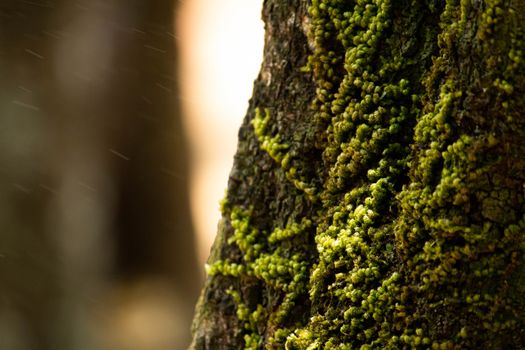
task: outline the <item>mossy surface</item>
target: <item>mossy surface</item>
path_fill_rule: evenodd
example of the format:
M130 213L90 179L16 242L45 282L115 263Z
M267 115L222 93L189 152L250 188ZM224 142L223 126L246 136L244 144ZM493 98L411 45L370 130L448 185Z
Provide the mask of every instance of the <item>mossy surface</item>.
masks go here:
M306 80L290 80L300 87L312 84L316 90L309 103L312 107L309 117L294 117L294 106L254 98L248 124L241 129L241 143L223 211L225 226L219 235L225 235L209 268L210 280L208 291L228 285L227 292L238 334L247 349L273 348L302 349L520 349L525 343L525 162L525 68L524 53L525 5L519 1L407 1L381 0L367 1L313 0L305 20L311 51L307 63L294 65L291 69L304 75ZM250 164L249 151L262 159L262 164Z

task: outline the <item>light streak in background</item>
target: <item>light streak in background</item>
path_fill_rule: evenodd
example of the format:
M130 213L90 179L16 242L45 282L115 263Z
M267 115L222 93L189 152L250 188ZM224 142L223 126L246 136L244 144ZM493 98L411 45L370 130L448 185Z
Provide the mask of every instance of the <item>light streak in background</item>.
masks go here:
M237 133L248 106L248 101L251 95L253 82L257 76L262 59L264 32L261 16L262 0L186 0L180 4L176 21L176 37L180 54L179 77L185 127L189 137L192 163L191 178L191 204L197 236L199 257L202 263L207 259L210 247L216 234L217 224L220 218L219 203L224 194L237 143Z

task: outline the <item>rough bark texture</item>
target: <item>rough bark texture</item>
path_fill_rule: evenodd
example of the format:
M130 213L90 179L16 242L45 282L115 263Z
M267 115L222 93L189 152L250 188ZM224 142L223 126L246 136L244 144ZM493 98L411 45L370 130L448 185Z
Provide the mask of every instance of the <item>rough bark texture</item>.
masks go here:
M264 59L247 116L239 134L239 145L223 208L223 217L209 263L208 278L195 315L193 349L281 348L300 349L519 349L525 347L525 197L525 140L525 64L524 57L525 4L522 0L372 1L315 0L308 2L266 0L262 14L266 25L266 43Z

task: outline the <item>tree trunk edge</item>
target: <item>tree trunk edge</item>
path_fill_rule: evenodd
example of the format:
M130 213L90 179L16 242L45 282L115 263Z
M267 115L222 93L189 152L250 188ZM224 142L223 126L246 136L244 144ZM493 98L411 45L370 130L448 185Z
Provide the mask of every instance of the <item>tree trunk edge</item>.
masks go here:
M500 191L509 191L517 194L518 182L525 180L518 175L517 182L509 182L511 171L517 171L519 175L525 169L517 154L525 148L518 136L523 134L523 119L517 111L524 106L523 99L525 80L514 79L514 84L505 85L501 80L496 90L490 90L490 99L499 103L504 100L503 95L515 93L510 105L515 109L511 114L515 120L509 119L508 123L514 125L514 130L506 131L504 121L498 129L484 123L478 116L483 108L487 108L494 116L501 119L505 118L498 109L488 103L483 107L461 97L459 93L462 89L464 94L473 89L471 85L460 85L470 81L467 68L452 66L459 61L459 57L466 59L477 52L486 53L491 53L487 47L481 48L475 45L484 45L485 37L498 36L501 40L502 34L501 29L495 28L496 35L486 23L496 23L492 17L485 23L488 8L495 13L503 8L505 12L513 9L519 13L512 18L524 20L525 12L525 3L518 1L465 1L460 4L456 1L427 1L419 7L435 8L428 11L438 11L433 15L440 21L444 21L445 25L435 38L436 42L432 55L438 62L432 61L433 73L423 69L422 73L416 73L427 77L423 83L427 93L424 103L426 109L418 123L420 130L425 126L421 122L424 116L432 116L433 111L439 109L439 101L449 97L442 94L447 79L452 80L456 79L459 83L452 88L457 90L458 94L450 97L459 101L451 107L454 112L450 118L452 124L456 128L454 136L441 145L439 157L448 152L455 162L459 162L461 155L473 156L476 149L487 149L486 154L495 154L499 152L514 160L514 166L507 168L508 173L503 175L502 183ZM294 144L290 146L280 141L291 141L296 134L307 135L308 131L295 133L289 129L296 125L299 130L312 114L307 108L297 108L295 116L304 111L304 119L291 117L282 111L287 109L281 105L277 108L281 102L272 103L272 99L279 101L284 100L282 86L274 86L279 70L285 71L278 63L279 61L265 54L265 60L258 80L255 85L254 95L251 101L249 111L240 133L239 151L237 155L230 179L228 195L228 202L233 206L241 206L248 210L251 206L261 204L260 214L256 214L249 219L250 224L261 230L271 231L272 227L286 227L286 217L296 218L304 216L313 211L315 204L306 204L311 201L303 198L308 197L304 192L295 212L278 215L271 206L281 202L291 202L291 195L287 196L280 192L296 193L294 187L300 186L284 187L279 187L279 183L288 180L300 185L305 182L300 178L291 178L287 174L283 174L272 164L272 160L282 164L285 159L283 155L279 152L279 148L295 148ZM266 338L267 328L253 328L254 332L260 331L260 338L254 344L252 338L242 338L242 326L237 318L235 305L231 305L220 307L222 317L214 314L218 305L207 304L211 299L209 294L218 293L217 286L233 286L237 290L241 291L241 299L246 303L250 303L250 289L264 288L264 283L250 287L251 281L233 275L229 277L221 276L208 277L206 288L201 297L194 328L195 336L192 349L223 349L244 347L251 348L262 347ZM467 348L482 347L487 346L487 339L485 334L475 332L471 335L470 330L476 330L477 325L472 326L464 319L473 317L468 310L476 310L480 296L471 295L461 295L465 303L475 305L472 309L461 305L461 309L468 317L455 316L455 309L450 307L441 309L442 315L437 311L432 312L426 309L425 300L418 292L414 292L406 286L408 298L415 300L411 306L413 312L428 316L429 322L438 325L435 330L430 330L428 336L422 328L414 328L412 334L405 334L399 339L395 340L396 344L403 344L407 348L427 348L436 346L443 349L455 349L461 344ZM432 181L441 181L439 175L437 180L430 174L414 165L410 167L409 177L411 182L416 183L415 187L411 188L407 185L396 199L404 216L401 220L397 221L394 229L401 233L396 237L394 259L398 263L407 266L412 263L411 258L415 256L414 250L419 249L417 245L424 245L425 241L411 236L410 228L424 226L427 234L432 233L434 229L425 226L436 224L437 220L430 220L423 222L415 205L431 205L422 200L425 188L432 186ZM497 248L504 250L503 256L505 268L503 279L498 280L505 284L509 283L515 294L508 296L510 305L517 307L523 306L523 302L520 298L525 292L520 285L525 275L523 267L523 239L513 235L516 252L512 252L513 247L503 247ZM482 217L474 213L469 218L473 223L482 222L487 220L496 222L498 227L493 230L493 234L502 234L506 226L510 230L523 230L521 220L511 220L516 226L511 229L508 220L496 207L502 204L493 205L494 201L488 199L481 212ZM525 340L525 331L523 327L524 317L522 313L515 317L523 323L517 326L518 331L504 339L500 336L491 343L497 349L506 345L515 346ZM298 338L303 338L290 343L290 349L295 348L305 349L312 345L318 334L314 334L316 328L314 326L301 328L293 334ZM431 154L434 140L430 137L425 136L419 141L418 148L412 145L410 149L412 160L416 163L420 160L426 160L425 151ZM223 216L223 226L219 233L221 237L217 242L226 242L234 235L237 230L229 213ZM220 259L242 256L246 252L230 248L225 244L219 244L213 248L216 256ZM267 21L266 48L265 53L277 48L270 43L277 39L273 35L277 35L275 29L279 27L279 21ZM285 8L292 5L279 5L271 1L265 1L265 18L282 19L275 15L279 6ZM503 52L511 46L506 43L501 43L500 47L494 47L493 55L495 60L501 58L505 60ZM508 33L515 33L523 40L523 28L518 25L513 28L508 20ZM523 200L512 197L517 211L516 216L524 212ZM489 67L495 63L490 60L491 55L481 56L480 66ZM443 204L438 208L440 213L453 217L451 210L453 206L450 201L450 208ZM320 300L330 294L321 287L317 294L313 292L314 300ZM292 22L301 17L301 24L295 28L304 28L310 25L303 15L293 18L288 17ZM266 147L267 154L259 151L266 146L260 146L253 140L258 138L267 141L271 145ZM468 189L470 185L471 191L481 187L481 182L470 181L464 185ZM268 172L273 172L272 176L261 175L257 170L248 170L255 166ZM424 275L417 276L418 283L431 285L432 279L429 283ZM492 138L490 133L496 133L501 136L504 141L495 146L499 141ZM488 28L486 33L480 30L478 36L471 35L479 26ZM264 128L270 128L270 136L281 135L281 140L266 136ZM394 281L399 268L394 266L389 271ZM504 165L496 162L491 165L493 174L501 169L496 165ZM517 59L517 71L523 73L523 62ZM204 329L209 327L230 333L212 332L208 333ZM465 19L458 18L452 11L457 10L465 15ZM480 328L493 329L497 325L489 323ZM510 151L503 148L504 143L516 149L516 151ZM460 150L457 155L446 147L455 147ZM309 317L311 311L315 316L315 311L307 310L309 306L305 306L304 311ZM497 67L491 74L495 77L501 73ZM311 241L305 241L303 248L312 247ZM267 186L260 189L261 179L266 180ZM447 203L451 200L449 196L442 195L442 199ZM457 249L452 242L449 246L442 246L447 249ZM475 282L464 282L469 286L474 290ZM460 195L452 201L459 203L463 200ZM340 183L334 182L331 186L335 189L339 188ZM474 134L474 125L481 127L480 131ZM252 130L250 123L254 118L257 122ZM482 87L492 87L485 82L481 82ZM302 45L308 47L306 35ZM502 206L508 208L507 213L512 211L507 203ZM319 322L316 327L321 330L324 325ZM275 93L269 92L266 87L271 86ZM400 50L404 50L404 43L400 42ZM430 120L430 127L435 128L434 122ZM403 6L409 7L409 1L405 1ZM405 72L400 72L400 76L409 75ZM268 124L267 118L271 119L272 125ZM489 175L490 181L494 180L493 175ZM250 198L251 191L257 192ZM413 1L415 9L419 4ZM469 170L468 163L463 170ZM266 201L272 202L267 205L262 204ZM335 269L329 267L330 271L335 273ZM216 327L223 320L222 327ZM457 330L457 336L450 333ZM355 331L351 328L347 328L348 332ZM453 57L445 61L443 57ZM479 164L470 159L471 164ZM207 336L207 340L203 342L202 338ZM357 276L355 284L360 282ZM439 339L429 344L430 340ZM278 34L286 32L281 29ZM462 142L468 146L460 146ZM223 341L217 340L223 336ZM441 228L445 231L450 228ZM267 291L268 296L273 294ZM398 310L399 315L404 313ZM204 325L201 330L199 325ZM325 68L319 68L320 72ZM432 275L432 278L440 278ZM216 336L215 340L211 339Z

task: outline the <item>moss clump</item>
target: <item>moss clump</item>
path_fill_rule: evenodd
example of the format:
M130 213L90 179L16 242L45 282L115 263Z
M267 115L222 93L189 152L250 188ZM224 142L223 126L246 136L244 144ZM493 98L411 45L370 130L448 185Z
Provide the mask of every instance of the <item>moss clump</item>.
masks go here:
M309 259L301 252L294 252L290 244L298 236L304 234L312 227L312 221L306 218L300 223L292 222L284 228L276 228L270 233L258 230L251 223L253 208L247 210L225 204L222 207L224 215L228 215L234 231L228 242L237 246L242 253L242 262L234 262L227 260L217 260L206 270L211 277L218 274L239 278L246 277L257 279L267 287L280 294L280 304L270 315L260 303L253 310L246 304L238 291L232 290L228 291L237 306L237 316L244 324L246 349L255 349L262 344L260 327L268 322L281 325L305 292L309 274ZM266 340L271 344L284 340L290 331L280 326L280 331L275 333L272 338Z
M298 189L305 193L309 200L313 201L317 201L317 188L307 179L299 174L296 166L294 166L294 154L288 150L290 150L290 145L281 142L281 138L279 135L271 136L269 133L269 128L271 120L269 108L264 110L264 117L260 108L256 108L255 112L255 116L252 120L255 135L259 141L261 149L265 150L270 156L270 157L280 165L285 174L287 179Z

